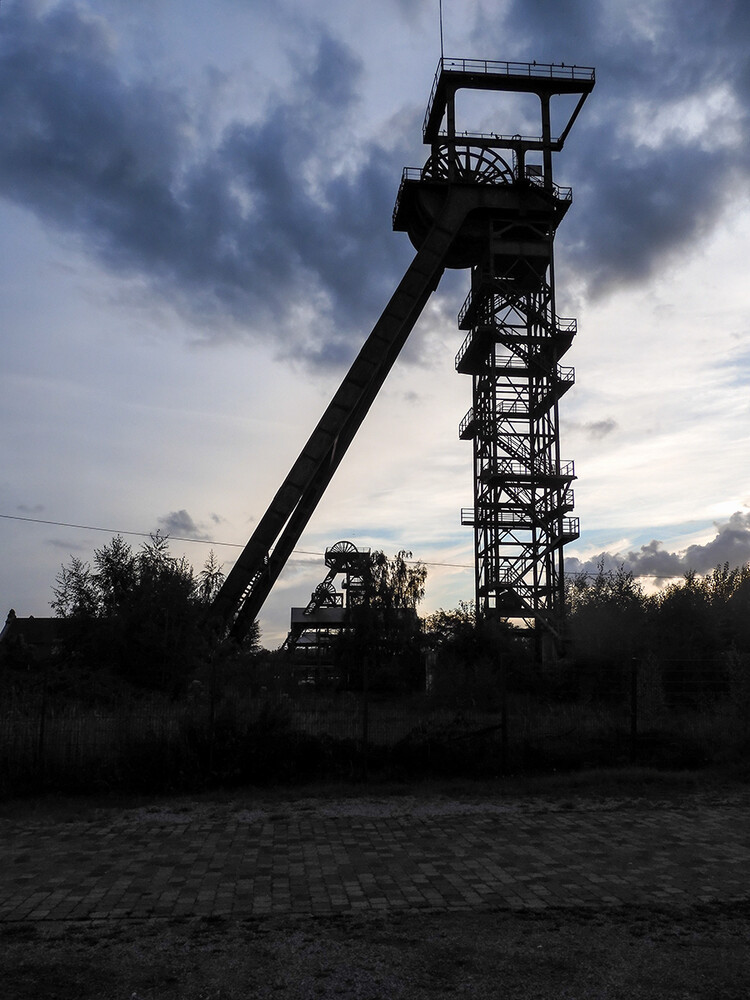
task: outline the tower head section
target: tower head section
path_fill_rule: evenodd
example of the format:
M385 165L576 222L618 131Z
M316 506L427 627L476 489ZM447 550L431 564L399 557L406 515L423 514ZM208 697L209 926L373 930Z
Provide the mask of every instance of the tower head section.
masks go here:
M545 239L554 231L571 201L570 189L555 186L552 176L552 154L562 149L572 126L595 82L595 71L591 67L442 58L439 62L423 124L423 138L432 151L423 169L405 169L394 213L394 229L407 232L414 246L419 248L441 210L451 188L475 189L476 208L471 209L446 263L450 267L473 267L487 250L487 220L498 219L507 227L517 217L523 221L513 237L520 239L546 229ZM456 121L456 96L459 90L486 91L537 95L540 107L540 123L537 135L503 132L458 131ZM577 100L559 135L552 136L550 108L553 96L564 95ZM534 152L541 163L527 164L527 154Z

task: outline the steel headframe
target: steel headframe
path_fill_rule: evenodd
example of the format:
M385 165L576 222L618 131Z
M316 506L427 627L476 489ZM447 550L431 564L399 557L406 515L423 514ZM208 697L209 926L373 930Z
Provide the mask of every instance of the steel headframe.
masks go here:
M506 203L475 212L471 267L471 291L459 315L459 328L469 331L456 358L457 371L472 375L472 406L459 426L459 437L473 442L474 507L462 510L461 523L474 527L476 607L479 616L519 620L531 628L539 658L564 646L564 544L579 536L578 518L572 517L574 465L560 458L558 403L574 382L574 370L559 363L576 334L576 320L559 318L555 313L554 235L571 201L571 191L554 185L551 153L560 150L594 82L593 68L443 59L439 65L424 122L424 138L433 148L426 172L440 172L452 183L507 183L512 194ZM536 94L540 102L541 133L536 136L457 132L455 98L461 88ZM578 99L559 137L551 136L550 98L563 93ZM496 151L510 151L509 162Z
M220 590L213 607L213 622L241 639L260 610L446 267L471 269L471 292L459 317L459 326L469 332L456 360L457 370L473 375L473 406L460 425L460 437L474 442L474 508L462 512L462 522L474 526L477 610L481 616L523 619L542 647L545 636L559 646L563 637L563 544L578 535L577 519L568 516L573 506L573 465L560 459L558 401L573 382L573 370L558 364L575 335L575 322L556 317L553 254L554 232L571 203L571 192L552 183L552 153L560 150L595 80L593 68L563 65L446 59L439 62L424 122L424 139L431 151L424 169L405 169L393 215L394 229L407 232L417 253L343 381ZM456 131L456 93L462 89L535 94L541 105L541 130L538 136ZM561 95L574 99L573 110L557 138L551 134L550 98Z

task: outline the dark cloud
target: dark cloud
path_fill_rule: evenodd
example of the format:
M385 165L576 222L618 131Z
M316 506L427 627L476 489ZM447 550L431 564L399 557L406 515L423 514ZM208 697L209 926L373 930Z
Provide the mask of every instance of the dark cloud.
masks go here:
M64 0L52 5L13 0L3 5L0 41L0 194L79 239L82 246L114 272L138 278L204 328L206 338L249 333L274 339L280 352L330 367L348 360L388 300L411 255L407 242L390 231L390 215L399 175L419 134L419 113L402 114L393 126L391 146L351 138L363 79L359 58L325 29L318 29L310 59L294 58L296 78L250 121L233 120L216 139L209 137L186 94L124 73L108 26L91 5ZM729 200L746 183L749 166L750 19L747 3L704 0L664 0L641 10L600 0L513 0L501 16L493 4L478 5L474 54L596 65L599 82L559 161L558 179L577 188L577 204L561 230L566 259L595 295L650 275L672 254L708 233ZM727 113L737 137L720 139L714 118ZM707 93L725 94L717 109L705 110ZM404 10L417 10L417 0L400 0ZM652 124L666 108L666 124ZM689 103L695 120L685 121Z
M30 514L34 514L39 513L44 511L45 507L41 504L30 505L24 504L19 504L16 509L23 513Z
M583 434L591 440L600 440L615 432L619 427L618 423L612 417L606 417L599 420L589 421L583 423L575 421L566 421L565 426L568 431L575 431Z
M593 420L584 425L587 434L597 441L611 433L617 429L617 421L607 416L604 420Z
M361 339L361 327L374 320L390 294L410 251L390 231L390 215L404 154L372 144L355 150L357 164L343 171L334 153L337 135L341 144L356 106L361 67L348 49L329 35L321 34L315 58L300 67L287 99L278 98L259 122L232 122L212 147L197 138L187 99L150 81L129 81L120 73L106 25L82 5L63 2L49 9L17 1L5 7L0 45L0 107L4 136L0 149L0 195L32 210L42 219L80 237L83 246L116 272L140 277L217 335L239 330L261 331L278 341L280 350L327 364L338 363Z
M616 430L618 426L617 422L612 418L606 418L596 421L592 421L584 424L584 429L590 438L597 440L604 438Z
M577 195L575 207L561 229L566 261L572 262L593 295L652 275L672 254L691 246L713 227L741 185L747 185L750 162L748 111L750 96L750 7L739 0L667 0L637 8L602 0L513 0L503 20L479 15L475 35L477 47L507 53L506 58L596 66L598 82L559 159L557 175L561 183L572 183ZM725 115L732 119L733 138L726 138ZM709 111L709 94L715 95Z
M732 567L740 566L750 562L750 512L735 512L727 523L716 524L717 534L710 542L700 545L692 544L682 553L671 553L662 549L660 541L654 540L636 550L623 553L604 552L584 562L574 557L566 557L566 568L569 573L597 573L600 565L607 571L621 567L637 576L646 576L664 579L681 576L690 570L703 574L726 562Z
M157 522L167 535L178 536L184 538L194 538L198 540L206 540L209 536L203 532L200 526L196 524L187 510L182 509L157 518Z
M88 552L89 550L87 545L82 542L72 542L61 539L50 538L45 540L45 544L50 547L63 550L70 554L77 552Z

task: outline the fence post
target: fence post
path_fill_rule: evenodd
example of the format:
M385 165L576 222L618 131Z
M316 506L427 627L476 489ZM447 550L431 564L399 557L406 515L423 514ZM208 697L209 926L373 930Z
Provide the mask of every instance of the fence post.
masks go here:
M37 747L37 776L41 787L43 788L45 776L45 737L48 683L48 663L45 658L43 674L43 681Z
M505 775L508 771L508 726L507 681L507 659L501 652L500 657L501 689L501 774Z
M638 658L634 656L631 660L630 697L630 760L631 764L636 764L638 755Z
M369 651L366 651L363 659L362 678L362 773L364 782L368 780L368 760L369 726Z
M214 757L215 725L217 690L216 650L212 647L209 653L209 718L208 722L209 726L208 741L208 772L207 779L210 784L214 771Z

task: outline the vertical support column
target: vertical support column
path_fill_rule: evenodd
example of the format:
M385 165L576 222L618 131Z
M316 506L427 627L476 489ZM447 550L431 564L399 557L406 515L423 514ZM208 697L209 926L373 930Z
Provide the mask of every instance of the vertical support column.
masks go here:
M449 183L454 182L457 176L457 157L455 127L455 91L451 90L448 95L446 109L446 121L448 153L448 178Z
M541 107L542 129L544 182L545 189L551 192L553 189L552 166L551 127L550 104L550 94L540 94Z

